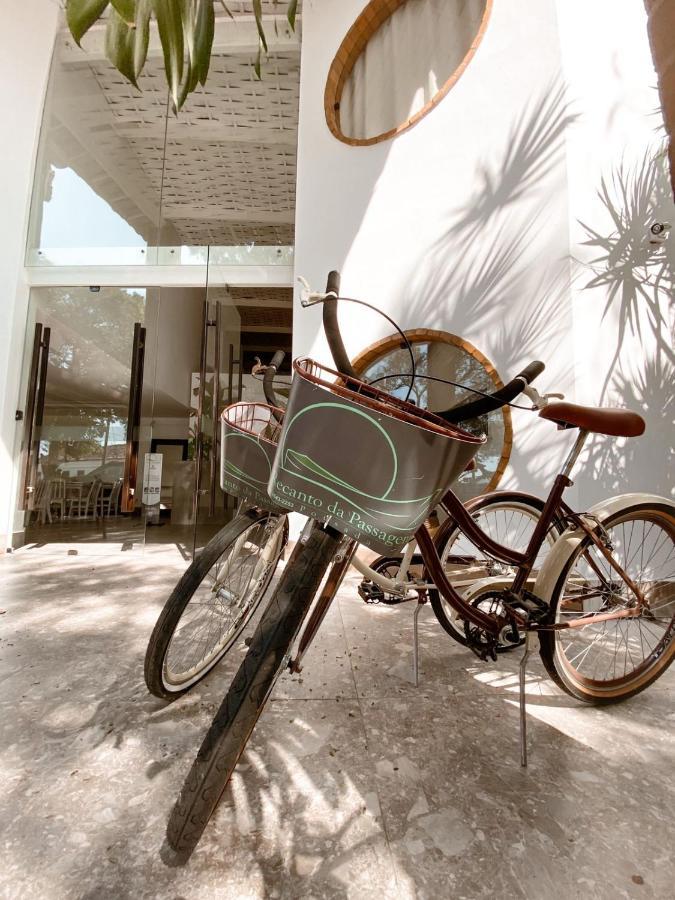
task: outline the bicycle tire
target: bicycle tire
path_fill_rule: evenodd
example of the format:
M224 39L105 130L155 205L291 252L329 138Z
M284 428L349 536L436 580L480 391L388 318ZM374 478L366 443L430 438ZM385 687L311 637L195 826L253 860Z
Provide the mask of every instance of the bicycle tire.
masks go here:
M315 523L306 542L297 544L280 580L259 622L246 655L215 717L191 767L168 821L167 830L167 845L182 858L189 856L196 846L225 789L278 677L290 658L290 650L341 539L340 535L332 529L320 527Z
M226 553L249 529L262 525L273 514L258 508L249 508L234 519L214 536L182 575L165 604L156 623L148 643L144 664L144 675L147 688L155 696L161 699L172 701L186 693L207 675L227 653L256 610L269 585L288 537L288 522L284 516L284 529L278 554L256 586L257 596L244 612L225 642L205 662L202 668L182 682L168 679L165 671L170 647L182 618L192 599L212 569Z
M583 591L588 589L582 568L574 580L575 565L594 547L589 537L574 546L561 564L551 599L551 617L554 622L562 621L561 616L567 615L588 617L589 625L582 628L540 633L540 656L549 675L558 686L575 699L594 705L603 705L628 699L646 689L669 668L675 658L675 594L672 588L672 567L675 560L675 512L671 505L648 503L635 503L604 520L602 524L614 548L613 552L630 577L647 593L657 591L657 607L650 599L650 610L644 615L602 623L601 631L593 631L593 613L604 611L587 609ZM655 574L654 549L646 564L653 564L648 576L643 582L632 567L644 565L644 527L639 551L632 551L631 543L635 530L635 523L640 521L657 524L670 539L670 555L665 558L666 542L662 543L656 560L667 572L665 600L660 591L662 584ZM596 678L598 671L597 661L592 670L593 656L590 651L607 659L615 653L613 677L605 679ZM627 660L634 664L639 652L644 653L645 641L650 655L630 673L625 672ZM616 657L625 648L624 675L616 678ZM615 606L623 599L619 591L612 589L610 581L609 604ZM630 540L620 538L619 527L626 536L626 525L630 522ZM664 617L654 619L654 611L664 609ZM604 568L601 557L595 556L596 564ZM650 638L643 638L642 621ZM569 611L562 609L563 601L572 607ZM585 639L583 632L595 636ZM655 640L654 647L649 646L649 640ZM663 634L659 639L659 628L663 629Z
M499 491L481 496L465 505L474 516L479 516L483 513L492 511L521 509L535 521L539 518L545 502L536 496L520 492ZM449 636L463 646L468 645L463 620L450 609L436 588L429 590L430 604L439 623ZM446 519L437 532L434 541L439 557L443 560L446 548L454 543L461 535L461 531L452 519ZM511 535L517 542L518 532ZM513 549L525 549L524 546L517 546ZM554 525L556 535L560 530ZM476 577L485 577L483 573ZM513 546L512 540L508 546Z

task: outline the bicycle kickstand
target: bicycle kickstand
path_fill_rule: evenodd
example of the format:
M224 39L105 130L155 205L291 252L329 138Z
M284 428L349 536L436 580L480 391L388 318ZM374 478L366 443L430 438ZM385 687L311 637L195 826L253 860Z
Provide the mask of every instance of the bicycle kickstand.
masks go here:
M526 701L525 685L526 677L526 666L530 651L531 632L527 631L525 637L525 644L524 651L519 664L519 698L520 720L520 755L521 767L527 767L527 734Z
M426 602L426 598L418 597L417 603L413 615L413 675L415 688L419 686L419 647L418 624L418 618L422 607Z

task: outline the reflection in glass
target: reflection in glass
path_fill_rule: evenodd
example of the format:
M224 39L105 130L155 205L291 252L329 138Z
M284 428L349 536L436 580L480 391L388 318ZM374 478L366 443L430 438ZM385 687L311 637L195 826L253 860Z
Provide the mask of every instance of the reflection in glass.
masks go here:
M250 256L253 248L287 247L293 244L300 58L297 52L271 53L266 62L264 79L256 78L252 53L233 53L227 42L216 43L210 65L208 87L192 93L178 116L170 112L162 57L153 43L137 90L106 61L99 42L85 40L80 50L63 29L55 44L41 132L31 212L27 260L29 265L138 265L147 262L191 264L205 260L187 249L211 245L231 248L232 263L259 264L262 259ZM227 13L218 5L217 19L227 19Z
M142 543L144 531L143 515L124 516L124 485L130 486L125 463L128 455L128 414L131 389L131 367L134 333L146 320L146 291L141 289L109 288L45 288L32 290L29 317L49 335L49 347L45 354L36 397L33 436L29 457L26 515L26 535L29 542L72 540L100 541L111 537L130 546ZM141 433L139 446L141 461L149 438ZM143 513L139 502L136 511Z
M423 408L433 410L443 410L477 398L470 388L488 393L496 389L495 383L483 362L470 352L469 347L438 340L436 341L412 341L417 377L410 393L410 401ZM463 475L454 489L463 501L486 491L493 479L501 460L505 442L505 420L503 411L498 410L490 414L462 423L462 427L473 433L486 435L487 440L476 456L476 469ZM370 383L376 382L378 387L405 400L411 386L411 362L407 348L398 347L385 353L361 371L361 376ZM425 376L455 381L456 386L428 380Z

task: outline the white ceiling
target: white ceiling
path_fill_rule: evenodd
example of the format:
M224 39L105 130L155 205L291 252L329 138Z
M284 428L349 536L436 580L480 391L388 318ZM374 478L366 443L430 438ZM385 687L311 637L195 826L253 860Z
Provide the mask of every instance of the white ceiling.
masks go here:
M102 29L92 32L81 51L64 33L60 47L60 62L55 73L51 103L53 114L49 135L55 162L72 168L150 243L187 244L293 243L300 57L298 36L289 31L285 18L286 3L262 0L271 54L264 60L262 81L256 78L253 65L255 28L251 0L232 0L228 4L236 19L233 23L216 1L217 26L208 83L189 98L177 117L167 113L167 92L159 48L155 39L137 91L103 58ZM157 233L161 207L161 235Z

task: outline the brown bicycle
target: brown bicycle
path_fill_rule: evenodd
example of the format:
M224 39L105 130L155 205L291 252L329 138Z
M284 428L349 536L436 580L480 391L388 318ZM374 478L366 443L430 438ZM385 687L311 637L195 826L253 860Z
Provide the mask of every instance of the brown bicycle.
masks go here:
M261 618L244 659L206 735L170 817L167 834L169 846L184 857L194 849L231 776L279 675L287 668L296 670L339 586L358 542L380 551L384 539L406 543L413 532L426 568L416 588L422 597L436 590L462 623L466 645L483 660L494 659L499 645L525 643L520 666L521 763L526 765L525 668L533 632L539 635L542 661L554 681L571 696L588 703L610 703L630 697L647 687L667 670L675 654L675 504L663 497L633 493L601 502L585 512L575 512L562 500L576 462L590 432L629 439L645 432L642 417L630 411L584 407L562 402L548 403L538 414L558 427L576 431L575 442L551 489L525 551L501 545L488 536L449 488L481 444L481 438L453 424L467 419L466 406L435 414L384 393L354 377L337 325L338 276L331 272L326 294L309 295L304 303L323 302L325 329L338 372L304 359L294 362L294 379L268 488L277 504L308 515L308 521ZM505 565L507 574L481 578L461 595L448 577L436 547L423 523L426 513L439 502L460 529L480 551ZM533 582L531 571L554 525L560 532ZM480 415L509 399L484 396L473 402L473 415ZM293 656L292 648L327 572L326 582L300 642L300 652ZM337 436L348 430L350 453L346 458Z

